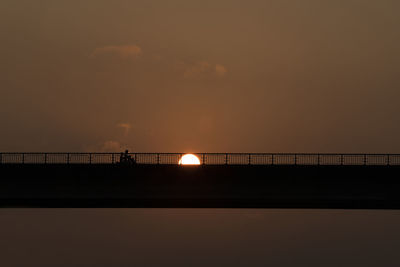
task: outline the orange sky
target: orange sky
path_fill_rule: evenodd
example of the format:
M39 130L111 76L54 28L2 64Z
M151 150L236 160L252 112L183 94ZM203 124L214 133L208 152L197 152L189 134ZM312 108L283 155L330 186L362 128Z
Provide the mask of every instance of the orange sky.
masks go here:
M383 152L392 153L400 151L400 89L399 70L400 62L400 2L395 0L367 1L358 0L336 1L307 0L303 1L275 0L151 1L60 1L2 0L0 4L0 94L0 151L110 151L124 148L144 152L217 152Z

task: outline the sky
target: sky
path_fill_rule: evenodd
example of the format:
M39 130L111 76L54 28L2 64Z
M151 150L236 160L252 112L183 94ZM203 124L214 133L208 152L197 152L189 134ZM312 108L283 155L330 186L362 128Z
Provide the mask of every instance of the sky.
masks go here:
M215 0L189 1L185 0L107 1L2 0L0 6L0 151L119 151L125 148L138 152L324 152L395 153L400 151L399 87L400 57L400 2L396 0L366 1L296 0Z

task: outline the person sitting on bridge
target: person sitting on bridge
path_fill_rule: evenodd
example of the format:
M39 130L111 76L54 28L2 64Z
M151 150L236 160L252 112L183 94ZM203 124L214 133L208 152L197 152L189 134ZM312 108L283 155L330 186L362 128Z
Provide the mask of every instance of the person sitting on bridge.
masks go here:
M120 158L120 163L123 164L129 165L136 164L136 161L129 155L129 151L127 150L126 149L124 153L121 153Z

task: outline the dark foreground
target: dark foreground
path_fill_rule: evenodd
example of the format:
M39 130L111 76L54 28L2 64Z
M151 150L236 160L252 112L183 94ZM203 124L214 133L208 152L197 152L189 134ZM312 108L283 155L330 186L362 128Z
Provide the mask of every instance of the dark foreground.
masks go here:
M130 207L151 208L156 207L181 208L326 208L361 209L400 209L400 167L396 166L223 166L196 166L140 165L134 166L102 165L0 165L0 206L5 207Z

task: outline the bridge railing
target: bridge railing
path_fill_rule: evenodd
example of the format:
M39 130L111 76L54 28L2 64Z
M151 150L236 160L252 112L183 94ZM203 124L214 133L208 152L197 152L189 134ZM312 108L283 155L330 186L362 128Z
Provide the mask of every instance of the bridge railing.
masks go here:
M337 165L388 165L392 166L396 165L400 165L400 154L325 154L295 153L193 153L200 159L200 164L207 165ZM0 164L119 164L121 153L0 153ZM138 164L151 164L176 165L185 153L129 153L129 156Z

